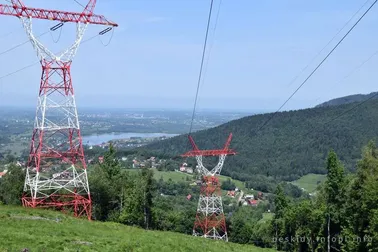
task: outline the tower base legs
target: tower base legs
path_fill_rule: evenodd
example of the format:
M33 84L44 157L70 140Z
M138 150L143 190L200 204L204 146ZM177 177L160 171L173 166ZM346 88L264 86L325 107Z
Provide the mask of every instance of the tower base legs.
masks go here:
M36 198L24 196L22 198L22 203L23 207L38 208L49 208L63 211L64 212L70 211L73 212L74 216L77 217L87 216L88 220L91 220L91 200L80 195L74 194L53 194L46 197L42 197Z
M37 208L48 208L60 210L64 212L71 212L77 217L87 216L88 219L91 220L92 209L86 170L79 173L73 165L64 171L53 175L53 178L47 178L43 176L39 172L33 173L31 169L27 169L26 174L24 190L24 193L21 200L24 207Z
M218 178L214 176L204 176L203 179L203 183L201 187L201 191L197 211L196 218L193 229L193 235L212 239L228 241L225 218L223 211L223 207L222 202L220 184Z

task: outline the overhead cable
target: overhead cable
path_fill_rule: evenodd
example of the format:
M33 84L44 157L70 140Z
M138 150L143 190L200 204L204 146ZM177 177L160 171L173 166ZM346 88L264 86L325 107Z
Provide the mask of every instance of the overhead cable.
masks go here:
M375 0L370 6L361 16L354 24L339 41L325 57L316 67L300 85L279 108L276 112L272 113L271 117L262 124L256 131L256 133L259 131L273 119L277 114L291 99L307 82L319 68L328 58L343 41L357 25L365 16L372 8L377 2L378 0Z
M351 17L338 31L328 42L311 60L294 78L290 81L287 87L290 87L299 77L305 70L310 67L310 66L315 60L331 43L354 18L361 10L366 4L370 2L370 0L367 0Z
M212 12L213 6L213 0L211 0L211 1L208 18L207 22L207 26L206 31L204 42L202 56L199 74L197 85L196 93L195 98L194 104L191 121L190 124L189 135L190 135L192 130L194 119L197 103L199 91L202 75L204 62L206 50L207 43L209 30L211 19Z

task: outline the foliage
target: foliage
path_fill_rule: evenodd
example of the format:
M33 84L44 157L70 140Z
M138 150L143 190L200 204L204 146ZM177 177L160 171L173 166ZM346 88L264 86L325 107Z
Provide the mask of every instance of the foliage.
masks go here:
M261 114L246 117L226 123L214 128L193 133L193 137L200 149L207 149L222 148L229 133L233 132L233 139L230 146L238 152L235 156L227 157L222 174L244 181L253 181L253 188L258 190L274 192L275 180L293 181L309 173L326 174L327 171L323 163L330 149L334 149L347 170L354 171L356 162L360 156L360 149L372 138L376 136L375 125L378 121L378 115L376 111L378 107L378 100L371 100L332 122L332 127L325 123L354 106L353 103L339 106L323 107L277 113L273 119L257 133L254 131L273 115L271 114ZM141 148L165 155L177 156L191 149L186 135L182 135L151 144ZM256 176L264 177L264 183L258 184ZM267 188L256 188L266 186Z
M236 186L235 185L231 180L229 177L227 180L221 183L221 189L224 190L235 190Z
M23 190L25 177L25 173L22 169L22 168L15 165L16 164L10 164L7 173L0 180L0 202L11 205L20 205L21 203L21 198Z
M330 100L321 104L317 105L316 107L336 106L339 105L357 102L361 102L368 99L378 99L377 96L378 93L377 92L373 92L371 93L366 95L362 94L358 94L346 96Z
M333 248L340 250L340 243L338 242L341 234L341 229L344 215L343 208L345 204L346 195L345 194L345 184L346 180L345 177L344 168L339 161L335 152L331 150L328 155L326 167L328 172L327 174L327 178L324 185L324 196L326 208L325 208L327 219L327 232L324 232L324 236L329 235L336 238L336 242L331 242Z
M377 220L378 206L378 186L377 182L378 178L378 150L376 146L373 142L370 142L363 152L363 157L358 163L358 169L355 179L351 182L350 189L347 196L347 202L345 206L345 210L346 224L343 231L344 236L349 238L347 242L344 244L343 248L350 251L375 251L378 246L378 224Z
M248 207L241 207L236 210L231 217L229 231L230 241L245 244L253 244L266 247L270 247L273 245L271 244L272 240L270 235L270 222L259 222L263 217L264 208L260 206L256 208Z
M275 215L271 224L271 229L275 238L277 248L286 251L328 251L353 251L376 251L378 235L378 187L377 183L378 177L378 150L375 143L371 142L364 148L362 159L357 163L357 174L347 176L343 166L335 152L331 150L328 155L326 165L327 174L325 182L320 187L316 197L288 202L281 186L277 187L275 202Z
M105 153L103 163L95 165L89 173L88 177L93 205L93 217L97 220L102 220L102 221L111 219L113 220L117 219L120 212L122 197L123 184L127 182L128 174L121 171L121 168L116 158L116 151L111 144L109 150Z
M124 190L125 192L122 197L123 197L124 206L122 210L120 218L120 222L125 224L132 225L136 225L147 229L151 228L152 222L153 193L154 189L153 180L153 172L147 169L143 169L138 175L125 186Z

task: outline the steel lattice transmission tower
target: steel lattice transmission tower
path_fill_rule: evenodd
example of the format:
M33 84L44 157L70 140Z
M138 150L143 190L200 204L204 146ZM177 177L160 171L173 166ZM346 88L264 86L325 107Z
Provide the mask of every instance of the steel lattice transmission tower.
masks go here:
M199 150L192 137L189 134L189 140L192 146L193 150L181 155L184 157L195 157L197 161L198 172L202 175L202 182L196 216L193 229L193 235L208 238L228 241L226 225L222 202L220 183L218 176L221 172L225 159L227 155L234 155L237 153L229 148L232 137L232 132L228 138L226 143L223 149L215 150ZM218 164L210 171L203 166L203 156L219 156Z
M103 16L92 14L97 0L90 0L82 13L30 8L25 6L21 0L12 0L12 5L0 5L0 14L14 16L19 18L42 65L42 72L35 120L26 172L24 191L22 202L24 207L54 207L62 210L71 209L76 216L86 215L91 220L91 200L87 176L86 165L82 143L79 122L70 70L72 61L76 53L88 24L96 24L110 26L103 31L108 31L118 25L109 21ZM67 22L77 23L76 38L73 44L61 54L57 55L48 50L35 36L32 29L32 18L58 21L62 22L55 27L60 27Z

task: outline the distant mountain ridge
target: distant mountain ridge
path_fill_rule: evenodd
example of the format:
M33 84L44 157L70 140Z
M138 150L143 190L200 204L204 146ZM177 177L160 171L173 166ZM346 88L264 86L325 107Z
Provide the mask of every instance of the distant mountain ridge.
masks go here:
M316 108L319 107L335 106L340 105L347 104L355 102L360 102L370 98L371 97L376 95L377 96L371 99L378 99L378 95L377 94L378 92L373 92L369 94L359 94L351 95L333 99L315 106Z

